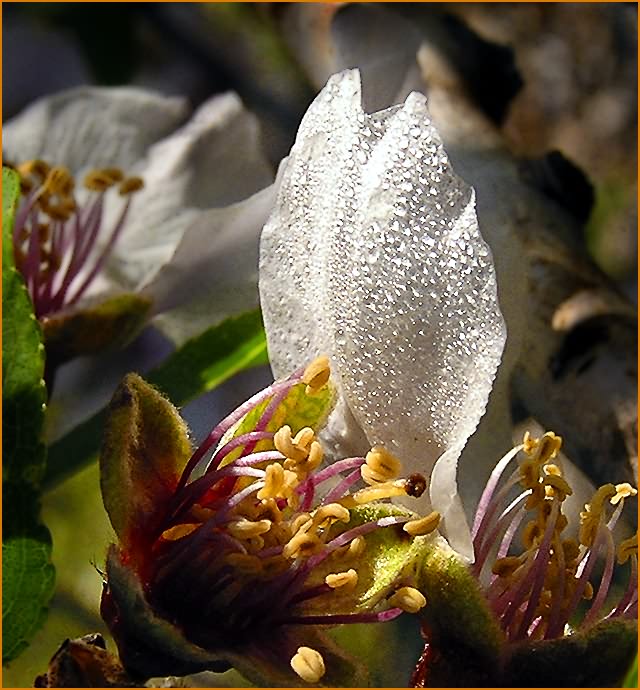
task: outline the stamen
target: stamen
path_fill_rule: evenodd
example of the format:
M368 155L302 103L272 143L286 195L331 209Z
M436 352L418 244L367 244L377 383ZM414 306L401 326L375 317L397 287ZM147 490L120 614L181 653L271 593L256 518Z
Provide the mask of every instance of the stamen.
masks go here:
M408 613L416 613L426 605L426 600L423 594L415 588L406 586L401 588L394 593L388 600L391 606L399 608Z
M266 533L270 530L272 525L271 521L266 519L255 521L253 521L242 518L243 519L227 522L227 527L232 536L242 540L258 536Z
M302 646L298 648L297 652L292 658L290 664L292 668L299 677L307 683L316 684L325 673L325 667L323 658L319 652L311 648Z
M302 375L302 381L307 385L305 391L307 395L312 395L318 392L328 383L330 375L330 364L327 356L323 355L318 357L309 364Z
M181 539L189 534L190 534L200 527L202 523L192 524L182 524L176 525L164 531L161 536L165 541L175 541Z
M625 498L637 495L637 490L628 483L623 483L615 485L616 494L610 499L610 503L613 505L617 504Z
M636 533L619 544L617 551L617 562L622 565L631 557L638 554L638 534Z
M353 569L349 569L348 571L334 574L330 574L325 577L325 583L333 589L341 588L352 589L356 587L358 580L357 572Z
M368 484L372 485L389 481L398 477L401 471L401 463L395 456L382 446L374 446L367 454L365 460L366 464L362 466L361 471L363 480Z
M435 511L420 519L407 522L403 527L403 530L412 536L423 536L431 533L436 530L440 522L441 516L439 512Z
M121 196L126 196L136 192L143 188L144 184L142 179L139 177L131 177L124 180L120 186L118 191Z

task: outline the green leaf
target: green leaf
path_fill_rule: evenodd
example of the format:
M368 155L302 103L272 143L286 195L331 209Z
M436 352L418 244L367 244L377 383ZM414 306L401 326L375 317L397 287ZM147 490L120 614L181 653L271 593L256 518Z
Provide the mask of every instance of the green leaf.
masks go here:
M216 387L237 373L245 369L267 363L266 342L259 309L228 319L204 332L186 343L157 368L145 375L148 382L157 386L175 405L179 406ZM50 447L44 485L48 489L63 479L96 459L99 450L107 411L103 409Z
M53 592L54 570L50 562L51 542L49 533L39 522L40 484L46 460L46 449L41 440L46 399L44 380L44 350L40 328L34 316L32 303L23 280L14 263L12 235L15 211L20 192L19 179L16 172L3 168L3 256L2 297L3 319L3 570L3 663L13 659L27 646L32 636L43 622L48 602Z
M624 687L638 688L638 659L636 654L636 656L633 663L624 681L623 686Z

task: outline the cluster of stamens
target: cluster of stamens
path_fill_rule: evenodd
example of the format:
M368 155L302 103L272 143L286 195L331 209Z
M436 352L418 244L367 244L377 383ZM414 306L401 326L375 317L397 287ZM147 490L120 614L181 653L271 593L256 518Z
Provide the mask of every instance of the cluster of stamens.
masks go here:
M20 175L22 198L16 213L13 233L14 253L17 268L22 273L34 304L36 316L41 318L75 304L87 290L103 266L122 231L130 206L131 196L144 186L140 177L128 177L118 168L93 169L84 178L82 195L77 195L75 179L66 167L52 166L41 160L31 160L14 167ZM111 228L103 231L104 202L105 194L112 188L125 199L119 216Z
M618 617L634 618L637 614L637 534L619 544L617 551L618 564L631 563L628 587L610 610L604 609L613 578L616 553L613 530L620 516L625 499L638 492L627 483L601 486L581 514L577 538L562 536L569 523L562 511L563 504L572 491L556 460L562 439L550 432L539 439L533 439L526 433L522 444L511 450L496 466L480 500L472 531L476 559L472 569L486 586L486 593L490 606L498 618L508 639L549 639L561 636L570 629L586 628L605 618ZM507 467L522 452L525 459L505 481L503 475ZM598 560L605 561L597 584L591 581ZM517 534L524 549L515 556L513 550ZM521 491L511 498L516 487Z
M352 509L400 495L420 496L427 484L421 474L399 479L400 462L384 448L375 447L364 457L347 458L323 466L323 448L313 429L305 426L294 433L288 425L270 431L275 411L295 386L303 386L306 395L316 395L330 379L328 358L320 357L303 370L257 394L214 429L188 462L153 547L155 568L148 586L162 608L179 601L181 621L191 612L200 620L214 616L218 634L226 642L271 636L278 626L340 624L389 621L404 612L416 612L426 603L424 597L407 582L399 581L395 590L371 610L357 610L348 594L357 591L363 554L366 560L367 536L378 529L404 529L409 538L434 532L440 519L437 513L413 520L401 511L367 522L352 522ZM292 669L306 682L315 683L325 672L324 661L318 651L302 646L289 658ZM238 431L238 424L250 413L257 419L250 430ZM204 644L213 642L204 638L194 640ZM196 472L206 461L206 469Z

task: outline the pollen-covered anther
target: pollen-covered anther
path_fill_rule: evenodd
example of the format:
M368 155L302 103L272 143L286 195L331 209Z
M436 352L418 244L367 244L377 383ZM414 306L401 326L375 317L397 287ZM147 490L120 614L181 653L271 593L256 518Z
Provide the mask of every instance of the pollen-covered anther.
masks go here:
M419 519L410 521L404 524L403 530L412 536L423 536L431 533L436 530L440 522L441 517L440 513L436 511L433 511L425 517Z
M230 521L227 526L229 533L234 537L238 539L248 539L259 536L268 532L271 528L272 524L270 520L265 519L254 521L242 518L238 520Z
M61 197L67 197L72 194L74 186L74 180L68 168L61 166L56 166L51 168L43 184L42 190L44 194L48 194Z
M291 429L288 425L283 425L274 435L274 447L287 458L297 463L306 460L309 454L311 444L314 439L314 433L312 429L308 427L301 429L293 439Z
M391 606L399 608L408 613L416 613L426 605L426 600L423 594L418 590L412 587L406 586L397 590L388 600Z
M184 524L178 524L166 530L161 534L161 538L167 541L176 541L190 534L200 527L202 523L188 523Z
M567 481L562 477L554 474L550 474L544 477L545 495L558 497L560 500L564 500L567 496L572 495L573 492Z
M551 432L546 432L535 447L533 456L536 461L543 464L556 457L562 445L562 438Z
M350 519L350 511L342 505L337 503L332 503L318 508L313 514L312 519L313 525L320 528L325 528L337 521L348 523Z
M632 556L637 556L638 550L638 535L637 533L620 543L617 549L617 560L619 564L623 564Z
M405 480L397 480L393 482L387 482L378 484L361 489L357 491L349 497L341 500L342 505L346 507L352 507L356 505L363 505L373 501L381 500L397 496L406 495Z
M118 189L118 193L122 196L126 196L134 193L140 190L144 187L144 182L142 178L136 176L132 176L123 180Z
M366 483L371 485L386 482L394 479L399 476L401 469L401 463L395 456L382 446L374 446L367 454L365 459L366 463L361 467L361 474L363 479Z
M316 683L320 680L325 673L325 664L322 656L318 651L308 647L303 646L298 648L297 652L291 659L290 664L295 673L304 681L311 684Z
M299 530L290 540L285 546L283 550L283 556L287 559L295 559L301 557L306 557L318 551L322 547L323 543L319 537L313 532Z
M266 467L265 474L265 486L258 491L257 496L258 499L281 498L290 498L298 483L297 477L295 473L284 469L284 467L278 463L272 463Z
M98 192L103 192L118 183L125 177L121 170L114 168L107 168L105 169L95 169L86 174L83 183L85 188L91 191Z
M616 494L612 497L611 496L610 503L613 505L617 505L621 501L626 498L637 495L637 491L632 485L627 482L615 485Z
M328 383L330 376L330 364L327 356L323 355L313 360L307 367L304 372L301 381L307 385L305 391L307 395L312 395L318 392Z
M356 570L350 568L348 571L337 573L328 574L325 578L325 583L333 589L341 588L352 589L356 587L358 580L358 576Z

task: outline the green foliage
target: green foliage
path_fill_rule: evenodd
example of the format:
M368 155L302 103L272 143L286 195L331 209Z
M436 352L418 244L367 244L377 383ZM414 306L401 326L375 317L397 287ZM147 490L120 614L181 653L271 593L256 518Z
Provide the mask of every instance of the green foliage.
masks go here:
M637 655L624 681L623 686L624 687L638 688L638 660Z
M11 170L3 169L3 275L2 279L3 337L2 351L3 357L3 663L12 660L24 649L44 620L46 608L53 591L54 571L50 561L51 543L49 532L39 521L40 483L46 462L46 449L41 440L46 394L44 383L44 350L40 328L33 314L33 307L22 278L14 266L12 235L15 210L20 193L18 176Z
M267 363L266 342L259 309L226 320L192 339L168 358L162 365L145 375L146 380L160 389L174 404L179 406L216 387L243 369ZM100 447L107 411L103 409L50 447L45 480L45 487L53 486L63 479L96 459Z

